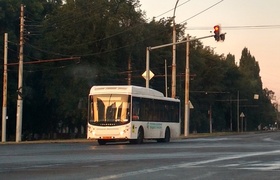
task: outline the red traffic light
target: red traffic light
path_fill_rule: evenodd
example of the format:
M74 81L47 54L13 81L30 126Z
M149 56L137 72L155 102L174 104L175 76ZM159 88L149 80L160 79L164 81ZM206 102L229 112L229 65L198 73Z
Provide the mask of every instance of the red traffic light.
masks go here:
M214 25L214 31L217 32L221 29L220 28L217 24L215 27Z
M214 26L214 37L216 41L219 41L220 39L220 27L221 26L218 25Z

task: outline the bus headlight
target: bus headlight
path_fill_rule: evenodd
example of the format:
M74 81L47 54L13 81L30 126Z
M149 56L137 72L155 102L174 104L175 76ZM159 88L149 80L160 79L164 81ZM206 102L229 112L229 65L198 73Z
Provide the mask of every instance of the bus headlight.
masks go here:
M127 132L127 129L122 129L119 134L122 136L123 135Z
M124 135L125 134L125 130L121 130L120 133L120 135Z
M95 134L95 131L92 131L92 135L95 136L96 132Z

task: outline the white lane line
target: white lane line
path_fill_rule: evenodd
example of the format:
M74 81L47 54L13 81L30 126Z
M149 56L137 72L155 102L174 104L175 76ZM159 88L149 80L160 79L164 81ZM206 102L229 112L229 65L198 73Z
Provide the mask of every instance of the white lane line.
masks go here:
M240 154L232 156L222 157L219 158L202 161L194 162L179 164L171 165L167 166L163 166L154 168L146 169L124 173L111 175L105 176L102 177L89 179L90 180L105 180L116 179L131 176L133 176L145 173L145 174L150 173L161 171L174 169L181 168L185 168L199 165L216 162L229 160L236 159L244 158L248 157L265 155L274 154L280 154L280 150L276 150L274 151L262 152L248 153Z
M14 167L0 168L0 172L3 173L1 172L13 171L24 170L29 171L33 171L34 169L49 168L59 166L65 165L63 164L43 164L41 165L25 165L18 167Z
M249 165L249 167L242 167L238 169L246 169L251 170L249 169L256 170L265 171L272 170L276 170L280 169L280 162L278 161L277 161L273 163L258 163Z

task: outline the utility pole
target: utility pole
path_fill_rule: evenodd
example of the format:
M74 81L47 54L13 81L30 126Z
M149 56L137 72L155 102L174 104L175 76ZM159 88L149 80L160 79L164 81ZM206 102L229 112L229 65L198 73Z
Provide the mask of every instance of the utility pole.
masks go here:
M8 33L5 33L4 36L4 64L3 81L3 98L2 115L2 142L6 142L6 124L7 118L6 120L7 114L6 116L7 112L7 62L8 40Z
M18 82L18 87L17 94L18 92L17 107L17 112L16 119L17 117L16 124L16 142L20 142L21 141L22 129L22 122L23 96L22 98L23 88L23 51L24 37L23 39L24 27L24 6L25 5L21 4L20 17L20 30L19 55L19 63Z
M189 134L189 120L190 114L189 116L190 110L189 90L189 78L190 74L189 65L189 42L190 44L189 34L187 34L186 45L186 61L185 78L185 121L184 132L184 136L186 136L186 138Z
M239 115L240 117L239 112L239 104L240 106L239 101L239 97L240 99L239 94L239 90L237 93L237 132L239 132Z
M131 69L131 54L130 52L128 59L128 85L131 85L131 76L132 78L131 72L132 74Z
M232 133L233 127L233 122L231 121L233 121L232 117L233 119L232 114L232 97L230 94L230 130Z
M209 133L212 133L212 107L210 104L209 109Z
M167 78L168 80L167 75L167 62L165 58L165 96L168 97L168 94L167 87L168 86L167 83L168 85Z

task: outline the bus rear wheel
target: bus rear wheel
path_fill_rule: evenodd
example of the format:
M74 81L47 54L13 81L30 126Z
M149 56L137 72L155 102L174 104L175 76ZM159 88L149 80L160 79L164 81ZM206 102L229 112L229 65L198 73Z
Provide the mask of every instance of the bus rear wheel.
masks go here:
M164 138L156 140L158 141L156 142L166 142L164 143L170 142L170 139L171 135L169 127L167 127L165 131L165 135Z

